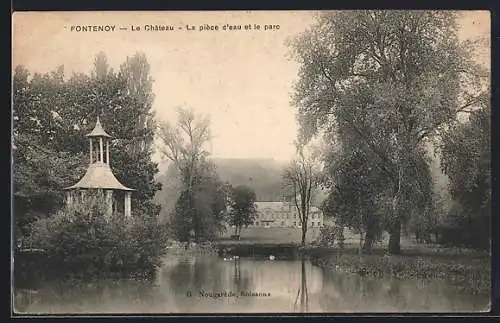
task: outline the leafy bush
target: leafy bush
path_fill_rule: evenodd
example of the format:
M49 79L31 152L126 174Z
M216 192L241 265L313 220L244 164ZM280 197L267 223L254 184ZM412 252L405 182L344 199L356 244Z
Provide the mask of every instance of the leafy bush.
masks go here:
M439 243L450 246L463 247L467 247L482 250L488 250L490 247L491 240L490 227L490 216L486 212L475 214L463 208L457 203L449 212L443 224L439 225Z
M326 225L320 229L320 234L318 238L318 242L321 246L328 247L332 247L337 246L340 248L344 248L344 240L345 240L343 232L343 227L339 226L330 226Z
M123 276L149 275L154 274L156 267L160 265L162 256L166 249L167 236L166 230L156 218L144 215L127 218L120 214L106 215L103 202L98 198L91 198L83 202L74 203L71 207L67 207L48 218L36 221L32 226L31 245L36 248L46 249L50 268L58 274L64 274L72 277Z

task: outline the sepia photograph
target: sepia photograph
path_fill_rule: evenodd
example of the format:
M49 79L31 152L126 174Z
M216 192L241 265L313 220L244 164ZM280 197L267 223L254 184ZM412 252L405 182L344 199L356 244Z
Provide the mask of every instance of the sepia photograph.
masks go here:
M404 313L475 313L491 311L491 12L485 11L419 10L320 10L316 11L78 11L13 12L12 18L12 99L11 312L13 316L114 314L161 315L191 314Z

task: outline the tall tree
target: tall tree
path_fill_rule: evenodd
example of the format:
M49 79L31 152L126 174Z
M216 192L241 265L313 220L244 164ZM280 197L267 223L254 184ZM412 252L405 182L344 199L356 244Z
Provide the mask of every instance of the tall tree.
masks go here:
M484 90L486 73L472 61L472 45L459 41L457 33L458 27L457 14L449 11L348 11L323 13L318 17L317 24L292 41L291 45L301 65L293 102L298 109L302 139L307 140L322 130L357 142L362 149L367 149L379 168L391 182L384 191L383 200L390 219L387 228L390 234L389 248L392 253L399 253L402 222L414 202L408 179L416 160L421 159L424 143L445 125L456 117L457 113L468 109L476 103L480 92Z
M150 66L146 56L143 52L139 52L131 57L127 57L125 62L121 65L119 74L126 82L126 86L127 94L132 97L137 101L138 108L141 112L135 120L135 127L140 134L144 137L142 141L138 141L133 148L139 153L150 150L154 133L153 131L155 127L154 118L154 112L152 106L154 99L154 94L152 90L153 80L150 71Z
M442 151L443 156L442 163L443 170L450 180L450 191L453 199L461 207L454 209L460 211L453 220L456 229L454 234L462 237L461 241L467 245L486 249L490 248L491 192L491 108L489 98L485 97L480 108L471 113L467 121L459 122L448 129L444 137Z
M45 75L36 74L31 78L29 73L23 66L17 66L13 76L13 127L12 131L13 141L13 190L14 220L18 229L17 233L27 234L27 225L38 218L47 216L61 206L63 199L61 188L78 179L78 174L85 170L80 164L80 155L58 149L57 135L63 124L60 114L62 105L60 100L64 89L63 78L63 67L58 68L56 72Z
M210 139L209 120L207 116L196 116L192 109L178 108L177 112L178 116L177 124L173 125L167 122L163 123L158 129L158 134L162 142L160 149L163 155L175 165L181 175L184 184L187 190L191 189L195 183L196 175L202 171L207 169L207 158L209 154L206 147Z
M370 156L356 146L342 145L328 152L325 157L326 171L329 175L324 186L329 187L329 194L324 204L324 212L334 217L337 225L341 227L347 227L360 234L360 251L370 249L375 241L380 238L383 219L377 210L377 203L378 195L386 181L383 174L373 165Z
M219 234L225 231L225 225L228 205L227 198L226 185L220 179L213 165L208 171L201 174L200 179L194 189L194 195L196 214L194 218L194 228L195 238L197 241L201 239L208 240L213 240Z
M94 60L94 64L91 76L95 79L105 79L110 71L112 74L112 71L109 66L106 54L105 53L101 51L95 56Z
M241 185L233 188L231 194L230 210L229 217L230 215L229 221L231 225L235 226L235 235L241 234L242 227L252 224L256 216L256 207L255 209L256 196L255 192L248 186Z
M213 237L216 230L222 231L226 206L225 189L216 172L214 166L208 159L209 153L206 147L210 139L209 118L202 116L196 116L192 109L178 108L178 119L176 124L164 123L158 130L158 134L162 142L160 149L164 156L173 163L177 169L183 185L182 193L178 201L173 221L175 230L180 239L187 239L186 233L192 232L196 240Z
M180 241L188 241L193 238L196 241L212 240L221 232L225 230L224 224L226 219L227 205L227 197L225 185L219 179L216 173L212 171L207 171L202 173L197 174L194 180L195 183L190 190L184 188L176 202L175 211L171 220L173 233Z
M134 106L133 114L130 117L128 130L132 133L134 138L127 143L127 148L124 152L130 163L133 163L138 166L137 170L142 170L142 174L137 174L134 180L135 184L142 188L142 204L147 208L153 208L155 215L159 214L160 207L152 202L155 194L161 188L161 184L156 181L154 176L158 173L158 165L151 160L156 126L154 119L155 115L152 106L154 99L154 95L152 91L153 80L151 75L150 68L146 55L144 53L138 52L131 57L127 57L125 62L121 65L119 73L117 74L118 78L124 82L126 95Z
M167 222L175 212L174 211L176 202L179 198L181 193L184 189L183 184L180 179L178 175L178 171L176 167L172 162L166 168L156 179L162 184L161 190L157 192L155 196L155 201L162 206L161 207L160 217Z
M66 154L69 161L59 163L70 167L68 171L73 176L66 176L57 186L58 190L73 184L84 174L88 161L87 157L88 141L84 136L94 128L96 117L100 116L106 130L113 138L111 145L111 166L118 179L125 185L136 189L132 201L134 210L152 215L158 214L160 207L152 203L152 198L160 186L154 179L158 166L151 161L153 134L153 127L149 125L138 125L137 120L150 115L150 108L140 104L139 94L132 96L127 89L127 81L123 76L103 67L107 65L104 53L100 53L96 58L92 76L75 74L65 81L64 70L61 66L54 72L43 75L35 74L31 80L27 82L26 71L18 67L19 76L13 87L19 90L13 107L19 122L15 125L18 138L25 138L24 142L35 144L46 150L58 152L51 155ZM48 167L57 174L66 175L60 167ZM141 150L134 149L139 141Z
M310 210L312 204L313 196L320 183L320 178L321 166L319 162L319 152L315 147L309 146L306 147L298 143L297 146L297 155L284 170L282 178L283 182L283 192L286 200L294 205L298 213L302 231L301 241L301 245L305 245L308 227L308 222Z

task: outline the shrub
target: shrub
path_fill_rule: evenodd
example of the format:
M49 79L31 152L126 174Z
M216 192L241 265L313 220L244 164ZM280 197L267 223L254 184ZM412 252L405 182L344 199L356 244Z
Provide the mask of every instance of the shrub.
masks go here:
M474 249L487 250L490 248L490 241L491 237L490 228L490 218L489 214L485 212L478 214L474 214L464 209L458 205L455 205L449 212L445 220L439 227L439 238L438 243L450 246L474 248Z
M335 225L336 226L330 226L326 225L320 229L320 233L318 238L318 242L320 246L329 247L334 247L335 245L340 248L344 248L344 240L345 240L343 232L343 227Z
M48 218L36 221L32 226L31 245L36 248L46 249L49 266L59 274L68 275L72 277L121 276L152 275L161 262L161 256L165 253L167 237L166 230L156 217L144 215L127 218L120 214L106 215L103 205L106 205L98 198L90 199L83 202L74 203L71 207L67 207Z

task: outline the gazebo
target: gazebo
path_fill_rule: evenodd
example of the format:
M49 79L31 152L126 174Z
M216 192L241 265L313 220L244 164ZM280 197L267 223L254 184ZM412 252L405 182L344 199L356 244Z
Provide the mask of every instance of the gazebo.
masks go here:
M124 192L124 213L126 217L131 217L131 193L134 189L126 187L119 182L114 175L110 167L109 143L111 136L105 132L100 122L99 117L97 117L96 125L92 132L86 135L89 139L90 149L90 161L89 166L84 176L79 182L72 186L65 188L67 201L68 204L73 204L74 192L79 190L82 195L84 191L95 190L105 192L107 209L109 215L113 214L114 198L113 193ZM93 150L93 144L97 146ZM106 151L104 154L104 146Z

